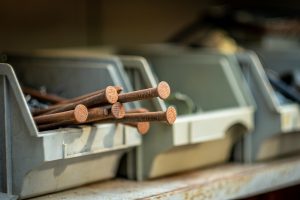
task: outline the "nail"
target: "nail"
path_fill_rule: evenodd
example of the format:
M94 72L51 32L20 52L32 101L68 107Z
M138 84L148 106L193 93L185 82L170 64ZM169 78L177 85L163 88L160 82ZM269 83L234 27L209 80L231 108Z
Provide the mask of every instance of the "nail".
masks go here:
M147 133L149 131L150 127L150 123L148 122L128 122L123 124L126 125L136 128L137 128L138 132L143 135Z
M27 94L39 100L46 101L52 103L58 103L66 100L65 98L57 96L57 95L47 93L43 93L38 90L32 89L34 88L22 87L22 90L24 94Z
M48 114L66 111L74 109L77 104L82 104L86 106L86 107L90 107L103 104L113 104L117 102L118 98L118 94L115 88L111 86L107 86L109 87L106 87L105 92L101 93L79 100L78 101L60 105L59 107L54 109L49 109L51 110L45 113Z
M60 104L71 103L71 102L75 102L79 100L80 100L96 95L100 93L104 93L105 91L105 89L101 89L103 90L99 90L83 95L67 100L61 102ZM123 88L120 86L111 86L115 88L118 94L121 92L122 92Z
M58 113L43 115L35 117L34 118L35 123L39 125L42 124L47 124L54 123L62 121L67 121L77 123L81 123L86 121L88 117L88 110L85 105L80 104L78 106L77 104L74 110L72 110Z
M111 119L112 120L116 118L120 118L124 117L125 113L125 109L123 105L121 103L117 102L110 107L112 108L101 108L103 107L92 108L87 110L88 114L86 120L81 122L81 121L76 122L65 119L63 119L60 121L52 123L42 124L38 125L38 129L41 131L59 128L59 127L71 125L82 125L90 123L96 122L107 119ZM41 116L37 116L40 117L45 116L43 115Z
M85 123L90 123L99 121L107 119L119 119L124 117L125 113L125 109L122 103L117 102L110 107L112 108L104 108L100 107L94 108L88 110L88 118Z
M177 114L175 108L171 106L170 108L169 106L165 112L161 111L154 112L138 113L126 113L124 117L120 119L116 119L114 120L108 119L100 121L98 121L102 123L111 122L121 123L134 122L143 122L158 121L162 121L167 123L170 125L174 123L176 119Z
M167 82L161 81L156 88L151 88L140 90L135 91L121 94L119 94L118 101L122 103L135 101L147 99L157 97L164 99L168 98L170 94L170 88Z

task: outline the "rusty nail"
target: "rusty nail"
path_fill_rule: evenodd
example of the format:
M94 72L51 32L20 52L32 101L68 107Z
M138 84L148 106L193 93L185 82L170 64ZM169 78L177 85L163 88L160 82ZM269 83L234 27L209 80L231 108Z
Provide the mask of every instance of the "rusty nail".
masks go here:
M88 117L88 111L85 105L79 104L78 106L77 104L74 110L72 110L58 113L43 115L35 117L34 116L35 123L39 125L42 124L47 124L54 123L62 121L67 121L77 123L81 123L86 121Z
M126 125L137 128L138 132L143 135L147 133L149 131L150 127L150 123L148 122L128 122L123 124Z
M35 98L40 100L49 102L54 103L59 103L66 100L65 98L57 96L57 95L47 93L43 93L38 90L32 89L34 88L22 87L22 90L24 94L27 94Z
M62 102L62 103L50 106L48 108L39 110L34 110L32 113L33 116L36 116L41 115L47 113L47 114L59 112L64 111L71 109L77 104L83 104L89 107L97 102L101 102L104 104L108 104L106 103L112 104L116 102L118 98L117 95L118 91L120 92L122 88L118 86L109 86L105 88L105 89L94 92L78 97L78 100L70 100L70 102L66 101Z
M74 107L78 104L82 104L86 106L87 107L104 104L112 104L116 103L118 99L118 95L117 91L114 87L110 86L109 86L105 88L105 92L99 93L95 95L79 100L78 101L60 105L60 106L54 109L49 109L51 110L45 113L48 114L60 112L74 109Z
M147 99L156 97L160 97L161 99L165 99L169 97L170 93L170 88L167 82L161 81L156 88L151 88L140 90L135 91L126 93L120 94L119 95L118 101L122 103L135 101Z
M100 107L94 108L88 110L88 118L85 123L89 123L103 120L108 119L119 119L124 117L125 113L125 109L122 103L116 102L110 107L112 108L104 108Z
M103 90L99 90L83 95L67 100L61 102L60 104L71 103L71 102L75 102L79 100L80 100L96 95L100 93L104 93L105 91L105 89L101 89ZM124 89L120 86L111 86L115 88L118 94Z
M109 122L125 123L130 122L142 122L159 121L163 121L169 124L170 125L174 123L176 119L177 114L175 108L171 106L170 108L169 106L165 112L161 111L154 112L138 113L126 113L124 117L120 119L110 120L112 119L106 119L98 122L104 122L102 123Z

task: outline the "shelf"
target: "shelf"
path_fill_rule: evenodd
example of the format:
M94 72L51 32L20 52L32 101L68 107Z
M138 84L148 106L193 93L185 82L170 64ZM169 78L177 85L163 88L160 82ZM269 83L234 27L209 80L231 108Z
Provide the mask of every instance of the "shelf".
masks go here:
M73 200L120 199L121 196L124 199L181 199L234 199L249 196L290 186L300 183L300 157L294 157L280 160L248 165L236 164L228 164L216 167L199 170L177 175L144 182L138 182L122 179L117 179L88 185L78 188L65 191L58 193L31 199L32 200Z

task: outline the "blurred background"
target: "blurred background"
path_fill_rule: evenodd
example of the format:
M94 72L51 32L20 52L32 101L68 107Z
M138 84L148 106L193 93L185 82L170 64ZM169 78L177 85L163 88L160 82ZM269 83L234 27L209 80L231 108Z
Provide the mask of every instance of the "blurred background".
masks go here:
M150 1L128 0L122 2L115 0L96 0L54 1L46 0L42 1L34 0L23 2L12 0L2 0L0 10L1 33L0 34L1 50L48 48L103 45L126 45L169 42L190 45L215 45L223 40L232 40L241 45L256 43L270 45L270 40L275 40L281 45L284 38L296 42L288 45L296 45L299 41L299 18L300 2L291 0L285 1L254 1L248 0L244 1L190 0L166 0L162 1L156 0Z

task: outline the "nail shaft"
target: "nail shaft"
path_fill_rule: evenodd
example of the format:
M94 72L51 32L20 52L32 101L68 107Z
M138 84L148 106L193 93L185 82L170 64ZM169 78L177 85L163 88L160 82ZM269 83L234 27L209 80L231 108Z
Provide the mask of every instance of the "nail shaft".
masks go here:
M88 117L88 111L86 107L84 105L80 104L76 106L74 110L67 111L58 113L43 115L35 117L34 116L35 123L39 125L42 124L54 123L62 121L69 121L74 122L81 123L86 121Z
M125 109L123 105L121 103L117 102L110 107L112 108L103 108L99 107L90 109L88 111L88 118L85 123L90 123L103 120L109 119L113 120L114 119L119 119L124 117L125 113Z
M91 107L96 105L107 104L112 104L118 101L118 96L117 92L115 88L111 86L108 86L105 91L104 93L100 93L75 102L64 104L57 108L49 111L50 112L45 112L48 114L66 111L74 109L77 104L82 104L86 106L87 107Z
M41 131L58 128L63 126L72 125L80 125L87 124L100 121L102 120L111 119L111 120L124 117L125 113L125 109L123 105L118 102L114 104L109 108L104 108L100 107L92 108L87 110L87 117L85 121L83 122L79 122L77 121L75 122L71 120L65 119L61 121L57 121L45 124L39 124L38 127L40 131ZM40 116L38 117L43 117L44 115Z
M148 99L156 97L160 97L162 99L167 99L170 94L170 88L168 84L168 83L164 82L160 82L156 88L151 88L140 90L135 91L126 93L120 94L119 95L118 101L122 103L135 101Z
M100 90L93 92L83 95L67 100L60 102L60 104L71 103L71 102L75 102L79 100L80 100L96 95L100 93L104 93L105 91L105 89L101 89L103 90ZM123 88L120 86L111 86L115 88L118 94L121 92L122 92Z
M150 123L148 122L128 122L123 124L126 125L136 128L140 134L144 135L145 134L149 131L150 127Z
M138 113L126 113L124 117L120 119L116 119L114 120L108 119L100 121L98 121L102 123L115 122L119 123L136 122L143 122L158 121L162 121L167 123L171 125L172 124L175 122L177 114L176 113L176 109L173 107L169 107L166 112L160 111L156 112Z
M66 100L65 98L57 96L57 95L47 93L43 93L38 90L37 90L30 88L26 87L22 87L22 89L23 93L27 94L39 100L46 101L52 103L58 103Z

